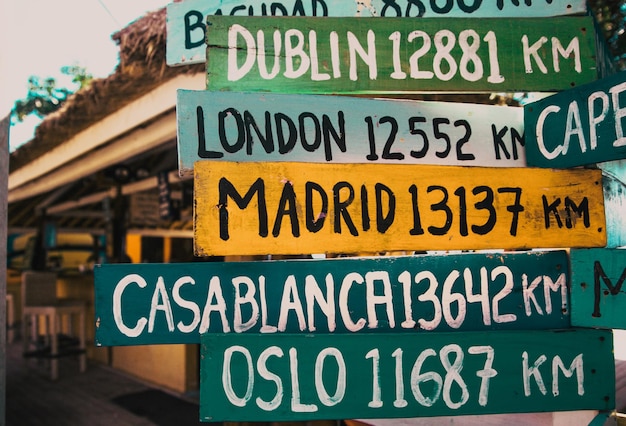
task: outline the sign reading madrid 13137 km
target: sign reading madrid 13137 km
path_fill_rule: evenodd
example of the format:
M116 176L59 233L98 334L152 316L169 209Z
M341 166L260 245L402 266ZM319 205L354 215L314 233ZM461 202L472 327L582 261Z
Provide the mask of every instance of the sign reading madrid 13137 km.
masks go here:
M541 251L491 254L423 255L414 256L256 262L201 262L174 264L121 264L99 265L94 269L95 283L96 345L102 346L180 343L199 343L202 333L261 333L265 334L300 333L403 333L477 330L556 329L570 328L570 312L568 304L569 270L566 251Z
M518 0L448 0L444 1L412 0L367 0L363 1L341 0L270 0L266 1L254 0L187 0L183 2L174 2L167 5L167 65L175 65L206 62L205 19L207 15L230 15L243 16L247 15L304 16L316 16L409 17L413 18L424 17L472 17L476 18L537 17L577 14L584 14L587 10L585 0L529 0L522 2Z
M194 192L194 250L200 255L261 254L291 254L337 252L373 252L389 250L437 250L505 248L586 247L605 246L606 240L601 174L599 170L560 170L529 168L496 168L414 165L279 163L244 163L199 161L195 163Z
M588 84L559 93L529 104L524 107L524 119L527 132L526 149L529 165L544 167L565 168L626 158L626 130L623 122L626 115L626 71Z
M599 74L596 62L596 42L592 17L506 19L426 19L380 18L376 19L208 16L207 21L207 55L208 89L214 91L265 91L327 93L403 93L438 90L447 91L557 91L596 80Z
M330 163L362 163L468 165L503 167L522 167L526 165L524 153L523 108L441 102L428 102L315 95L243 93L178 90L177 106L179 170L182 175L193 173L193 162L205 159L216 161L284 161Z
M610 330L571 329L555 331L518 331L415 334L345 335L275 335L270 341L264 335L203 334L202 339L200 385L200 418L204 421L270 421L324 419L420 417L478 414L578 410L611 410L615 404L615 382L612 335Z

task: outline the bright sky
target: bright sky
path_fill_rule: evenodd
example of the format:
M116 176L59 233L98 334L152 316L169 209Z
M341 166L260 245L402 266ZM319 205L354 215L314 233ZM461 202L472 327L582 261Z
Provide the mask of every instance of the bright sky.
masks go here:
M12 107L15 100L23 98L27 95L27 81L29 76L54 77L61 83L64 76L60 70L63 66L77 64L84 67L96 77L106 77L112 73L118 61L118 47L111 39L111 35L147 12L161 8L168 4L170 0L9 0L0 2L0 118L5 117ZM10 142L12 147L28 140L32 137L33 123L11 127ZM71 82L66 84L71 88Z

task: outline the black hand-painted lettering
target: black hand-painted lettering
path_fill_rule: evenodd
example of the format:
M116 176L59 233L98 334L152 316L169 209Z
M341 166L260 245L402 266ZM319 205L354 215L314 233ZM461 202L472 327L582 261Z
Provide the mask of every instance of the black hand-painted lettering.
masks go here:
M624 269L615 286L614 286L602 267L599 261L594 261L594 307L592 315L594 317L601 317L600 307L601 297L601 287L600 278L602 279L610 294L614 296L619 294L626 279L626 268Z
M325 1L323 0L312 0L312 6L313 16L324 16L324 17L328 16L328 7ZM317 11L318 3L321 7L321 14Z
M315 233L319 231L323 226L328 213L328 196L322 187L315 182L307 181L305 185L305 205L306 210L305 215L306 227L308 231ZM319 196L321 200L321 208L319 209L319 213L315 214L315 211L313 207L313 192L316 192Z
M341 152L345 153L347 149L346 144L345 118L343 111L338 111L338 129L333 126L328 115L324 114L322 118L322 127L324 140L325 154L325 159L330 162L333 158L332 156L331 137L339 148Z
M282 223L282 219L285 215L289 216L291 223L291 232L293 237L300 237L300 230L297 212L296 195L291 182L285 182L281 195L272 233L273 237L277 237L280 233Z
M380 182L375 185L376 203L376 221L377 231L384 234L387 231L394 221L395 217L396 203L396 197L390 188ZM383 213L383 193L387 194L387 213Z
M472 132L470 124L465 120L458 120L453 123L455 127L465 127L465 134L457 141L456 146L456 153L458 161L465 161L474 160L475 156L471 153L465 153L462 151L465 144L469 142Z
M392 117L388 116L384 116L379 121L380 124L387 123L391 124L391 128L388 137L383 149L382 156L383 159L396 160L400 160L404 159L404 155L400 152L391 152L391 148L396 139L398 131L398 124L396 119Z
M444 150L439 152L439 151L435 152L435 155L440 158L445 158L449 155L451 148L451 142L450 138L446 133L441 131L440 126L442 124L450 124L450 121L446 118L433 118L433 130L435 138L445 140L446 146Z
M418 189L416 185L412 184L409 188L409 192L411 193L412 199L413 223L413 228L409 231L410 235L423 235L424 231L421 224L421 220L418 203Z
M368 204L369 198L367 189L366 185L361 185L361 209L362 225L363 231L368 231L371 227L371 222L369 212L369 208Z
M365 120L368 126L368 137L369 143L370 153L366 155L366 159L370 161L375 161L379 159L378 155L376 151L376 146L374 130L373 120L371 116L367 116L364 120Z
M491 126L495 155L497 160L501 160L501 149L507 159L512 158L508 150L505 142L503 138L506 134L508 130L507 126L499 130L498 131L496 127L493 123Z
M568 197L566 195L564 204L565 208L565 222L566 228L570 229L575 226L576 220L575 214L578 218L582 217L585 228L589 228L590 226L589 208L588 203L588 198L584 197L582 201L578 205Z
M421 158L425 157L429 148L429 144L428 137L425 131L416 127L416 123L426 123L426 117L409 117L409 128L410 134L415 135L419 135L422 139L422 143L423 145L421 149L417 151L413 150L410 151L410 155L415 158Z
M200 158L222 158L225 154L222 152L212 151L206 150L206 137L204 121L204 112L202 107L198 106L196 110L198 141L198 148L197 153Z
M453 214L450 208L447 203L448 201L448 192L446 188L442 186L436 185L432 185L427 188L427 193L435 191L439 191L443 194L441 201L431 204L431 208L432 212L441 211L445 212L446 218L443 226L439 227L431 226L428 227L428 231L433 235L445 235L450 229L452 225Z
M462 236L468 236L467 212L467 208L466 191L464 187L459 187L454 193L459 199L459 231Z
M246 137L245 127L243 119L239 111L234 108L228 108L218 113L218 133L220 140L220 142L224 150L229 153L235 153L242 149L244 145ZM233 145L229 144L225 129L225 122L228 117L234 118L237 129L237 142Z
M257 199L257 203L259 226L258 236L264 237L268 237L268 218L265 195L265 187L263 179L259 178L252 184L246 194L242 197L231 182L227 179L223 177L219 179L218 187L219 195L218 197L219 203L218 207L219 211L219 220L220 238L225 241L229 239L229 222L228 199L231 198L240 209L245 209L250 203L256 193Z
M275 121L277 137L278 147L278 152L281 154L286 154L292 151L295 146L297 139L297 130L295 125L293 121L290 117L285 114L281 113L275 113ZM288 132L288 136L285 140L285 130L283 126L283 122L287 124Z
M191 10L184 15L185 48L186 49L191 49L202 46L205 42L205 26L203 14L200 12L195 10ZM195 36L192 41L192 32Z
M542 195L543 208L544 212L544 219L545 229L549 229L551 224L550 215L551 213L555 217L557 224L558 228L562 228L563 224L557 209L561 202L561 198L558 198L549 204L546 195Z
M316 115L312 113L305 112L300 114L298 118L299 122L299 129L301 141L303 147L306 151L310 152L314 152L320 147L322 140L321 125ZM314 129L314 141L311 145L307 140L306 131L307 126L305 120L308 119L313 123Z
M274 151L274 143L272 131L272 126L271 113L267 111L265 113L265 135L263 135L252 114L247 109L244 113L244 121L246 132L246 152L248 155L252 155L252 149L254 141L254 137L252 131L256 134L267 154Z
M489 214L486 222L482 225L472 225L471 228L473 233L480 235L484 235L490 232L495 226L497 217L496 210L494 206L494 192L489 186L477 186L471 192L476 196L482 193L485 194L484 198L474 204L476 210L487 210Z
M511 204L507 206L507 210L513 214L510 229L510 235L516 236L517 232L518 222L520 212L524 211L524 208L521 202L522 189L519 187L504 187L502 188L498 188L498 193L504 194L511 193L515 195L514 201L512 205Z
M426 9L424 5L421 0L408 0L406 8L405 17L414 17L418 18L423 17L426 11ZM417 13L415 16L411 16L411 10L414 6L418 7L417 8Z
M355 195L354 189L351 184L345 181L337 182L333 187L334 215L334 233L341 233L341 219L343 219L351 235L358 236L358 232L347 209L348 206L354 201ZM348 196L344 201L339 198L343 188L348 190Z
M472 13L478 9L481 5L482 4L482 0L474 0L472 4L471 5L467 5L465 0L457 0L458 2L459 8L463 11L467 13Z
M381 14L382 17L401 17L402 15L402 11L400 7L395 1L396 0L383 0L384 6L382 7ZM388 16L387 11L390 7L391 8L397 13L394 15L389 15Z
M437 0L430 0L431 9L436 13L441 14L445 14L449 13L452 8L454 4L454 0L444 0L445 2L444 6L440 7L437 3Z

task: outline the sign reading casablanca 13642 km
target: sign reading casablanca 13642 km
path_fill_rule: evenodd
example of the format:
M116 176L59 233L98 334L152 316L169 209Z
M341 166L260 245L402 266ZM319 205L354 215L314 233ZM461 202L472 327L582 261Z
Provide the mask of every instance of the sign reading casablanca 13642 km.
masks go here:
M258 163L209 162L195 162L194 248L197 255L336 253L373 252L389 250L427 250L570 247L603 247L606 243L601 171L588 169L572 170L491 168L447 166L368 164Z
M192 174L194 162L204 159L218 161L287 161L329 163L360 163L470 165L505 167L522 167L526 165L524 151L523 108L441 102L427 102L400 100L359 98L336 96L196 91L178 90L177 106L179 170L183 174Z
M276 335L270 341L262 335L204 334L202 340L200 391L200 418L204 421L265 421L364 418L422 417L450 415L556 411L579 409L611 410L615 404L615 382L612 335L610 330L571 329L555 331L520 331L414 334L346 335Z
M100 346L177 343L200 343L201 333L352 333L407 332L568 328L570 315L568 303L569 271L566 252L562 251L489 254L467 254L440 256L427 255L395 257L279 261L166 264L115 264L98 266L95 270L95 285L96 344Z
M571 287L572 317L572 323L584 327L592 327L626 329L626 296L622 288L626 280L626 250L620 249L584 249L584 250L571 250L572 283Z
M304 16L312 16L413 17L471 17L476 18L541 17L587 13L586 0L537 0L533 1L505 0L449 0L442 2L423 0L366 0L362 1L344 0L270 0L266 1L252 0L187 0L168 4L167 9L167 65L175 65L206 62L206 43L205 20L207 15L230 15L243 16L247 15Z
M576 17L541 19L482 19L325 18L208 16L207 21L207 55L208 89L212 91L271 91L307 93L401 93L428 91L557 91L594 81L599 77L593 17Z
M527 131L526 140L526 148L529 165L544 167L565 168L626 158L626 130L623 125L626 114L626 71L596 82L573 88L529 104L524 107L524 120Z

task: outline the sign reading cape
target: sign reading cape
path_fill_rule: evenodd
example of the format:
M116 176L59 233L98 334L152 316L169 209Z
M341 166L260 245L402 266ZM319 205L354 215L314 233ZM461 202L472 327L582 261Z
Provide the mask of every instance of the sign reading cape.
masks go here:
M588 249L584 250L571 250L572 281L571 291L572 313L572 323L578 326L622 329L626 329L626 295L622 288L626 279L626 250L620 249Z
M507 248L592 247L604 246L606 241L601 174L599 170L560 170L529 168L521 169L414 165L278 163L201 162L195 163L194 249L197 255L334 253L373 252L392 250L437 250Z
M178 90L177 106L179 168L181 175L193 173L193 162L204 159L227 161L285 161L331 163L360 163L473 165L507 167L525 167L523 120L523 108L441 102L429 102L356 98L336 96L240 93Z
M317 260L167 264L130 264L100 265L95 270L96 345L101 346L178 343L200 343L201 333L354 333L492 330L569 328L568 290L569 284L567 254L563 251L544 252L365 258Z
M585 14L587 10L585 0L537 0L533 2L514 0L457 0L441 2L422 0L367 0L363 1L337 0L187 0L183 2L175 2L167 5L167 64L171 66L183 64L206 62L205 27L205 19L207 15L230 15L243 16L247 15L320 16L339 16L424 17L472 17L476 18L493 17L535 17L580 14Z
M207 55L208 89L214 91L270 91L310 93L403 93L428 91L558 91L596 80L599 76L596 60L596 41L592 17L574 17L547 19L426 19L382 18L376 19L344 18L241 17L209 16L207 20Z
M542 167L565 168L626 158L626 130L623 123L626 116L626 71L613 76L565 91L524 106L524 120L527 131L526 146L529 165Z
M516 331L417 334L341 335L278 335L269 340L264 335L203 334L202 339L200 378L200 418L204 421L269 421L362 418L424 417L476 414L578 410L611 410L615 405L615 371L611 330L572 329L555 331Z

